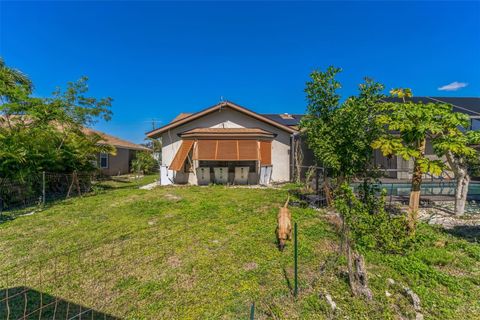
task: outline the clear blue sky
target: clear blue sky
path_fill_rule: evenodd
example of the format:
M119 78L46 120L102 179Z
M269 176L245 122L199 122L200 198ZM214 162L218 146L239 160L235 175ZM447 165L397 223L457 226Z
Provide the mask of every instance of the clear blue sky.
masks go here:
M411 87L415 95L480 96L480 3L428 2L363 2L243 3L221 2L194 3L138 2L0 2L0 53L8 65L21 69L31 77L36 86L36 95L48 95L57 87L86 74L90 79L91 94L98 97L109 96L114 97L113 118L109 123L98 123L96 128L139 143L143 141L145 131L150 130L152 117L164 125L180 112L196 111L216 103L223 97L262 113L303 113L305 108L304 85L313 69L335 65L343 68L342 80L344 95L353 94L364 76L370 76L385 84L388 89L395 87ZM439 91L438 88L453 82L468 83L466 87L453 91Z

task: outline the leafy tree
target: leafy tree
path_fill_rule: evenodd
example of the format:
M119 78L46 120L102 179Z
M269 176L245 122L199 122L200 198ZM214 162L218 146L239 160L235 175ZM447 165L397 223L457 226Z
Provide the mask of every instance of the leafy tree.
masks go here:
M2 58L0 56L0 102L2 105L9 102L16 101L20 99L24 98L32 92L33 86L32 82L25 74L18 70L7 66Z
M452 107L446 104L414 102L408 99L412 96L411 91L407 89L395 89L391 91L392 96L400 97L402 102L386 102L380 104L379 108L381 112L376 119L376 123L384 129L382 135L372 143L373 148L380 149L385 156L396 155L408 160L412 159L414 164L409 205L409 226L411 231L415 230L416 217L419 205L420 193L423 174L428 173L439 176L447 167L439 158L433 160L425 156L426 139L430 140L438 157L446 156L452 159L451 167L454 171L461 166L458 160L475 155L475 150L467 144L474 141L477 134L472 132L468 133L464 129L468 127L468 118L465 114L453 112Z
M140 151L142 152L137 152L135 159L131 162L132 168L132 172L135 173L147 173L153 171L153 170L157 164L157 162L153 157L152 153L147 151Z
M342 85L334 78L342 70L330 66L325 72L315 71L311 74L311 81L307 82L306 90L308 103L307 114L302 120L301 127L305 130L308 145L313 151L316 157L324 166L330 170L330 174L342 181L349 180L354 177L364 177L370 168L373 151L371 144L380 132L376 123L372 121L375 117L378 100L382 97L381 92L384 86L367 78L359 87L359 94L348 98L342 103L340 102L341 96L336 92Z
M161 138L146 138L145 141L144 146L152 150L152 154L153 158L157 161L157 165L160 166L161 164L162 146L162 142Z
M460 215L464 214L470 180L470 172L474 170L476 165L478 165L479 155L478 151L474 146L480 144L480 132L466 129L469 127L469 120L467 115L459 113L458 117L461 122L455 129L447 132L443 132L436 137L434 147L437 153L446 157L449 169L453 172L456 181L455 200L455 214Z
M45 170L59 172L86 171L94 169L93 162L96 152L113 152L113 148L109 146L102 146L97 143L102 139L97 135L88 135L84 132L83 128L94 123L97 118L101 117L106 120L110 119L111 115L110 109L112 98L96 99L85 95L88 90L87 78L83 77L78 82L69 82L65 91L58 89L50 98L37 98L31 97L32 84L22 73L5 65L2 60L0 64L0 95L1 99L0 110L0 177L21 178Z

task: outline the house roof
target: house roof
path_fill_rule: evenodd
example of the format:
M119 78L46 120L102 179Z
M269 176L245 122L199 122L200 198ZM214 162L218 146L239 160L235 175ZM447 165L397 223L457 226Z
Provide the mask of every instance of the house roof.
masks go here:
M157 129L151 131L146 133L147 137L153 138L157 137L161 134L169 130L211 113L222 109L223 108L230 108L232 109L250 116L258 120L269 124L273 126L288 132L291 133L297 132L297 130L288 126L273 120L263 115L250 110L246 108L229 101L225 101L205 109L196 113L191 114L182 117L178 116L170 123Z
M120 148L135 150L144 151L149 151L150 149L146 147L105 133L94 129L88 128L83 128L82 131L86 134L97 134L103 139L99 141L99 145L111 145ZM28 126L32 123L31 119L21 115L10 115L9 118L12 121L24 121ZM0 126L6 126L6 119L7 119L5 115L0 115ZM55 124L57 130L61 130L61 125Z
M301 118L305 115L301 114L261 114L264 116L272 120L287 126L294 127L299 125Z
M452 105L454 111L464 113L472 117L480 117L480 97L430 97L427 96L423 97L414 97L406 99L416 103L422 102L427 103L443 103ZM402 99L394 97L383 98L384 101L389 102L401 102Z
M193 113L181 113L175 117L171 122L174 122L182 119L187 117L191 115Z
M252 137L266 137L273 138L275 135L271 132L258 128L197 128L195 129L189 130L179 134L182 138L191 137Z
M150 149L144 146L137 144L131 142L111 135L105 133L94 129L88 128L84 128L83 131L86 134L97 134L103 139L99 141L99 144L116 146L114 147L141 151L149 151Z

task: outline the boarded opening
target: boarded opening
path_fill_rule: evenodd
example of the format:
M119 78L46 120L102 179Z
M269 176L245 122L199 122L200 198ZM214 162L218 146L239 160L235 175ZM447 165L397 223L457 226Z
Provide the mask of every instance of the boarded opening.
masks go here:
M217 140L217 151L216 160L237 160L238 158L238 151L237 140Z
M216 156L217 146L217 140L198 140L197 143L196 149L194 155L194 159L203 160L215 160Z
M270 141L260 141L260 161L261 165L271 165L271 156L272 142Z
M239 160L259 160L259 152L258 141L256 140L238 140L239 158Z
M182 144L176 154L169 167L169 169L175 171L179 171L181 170L190 150L192 149L194 142L194 140L184 140L183 139Z
M194 156L194 160L207 160L214 161L218 160L223 161L236 161L240 160L245 161L249 160L253 161L260 160L259 142L256 140L218 139L220 140L198 140Z

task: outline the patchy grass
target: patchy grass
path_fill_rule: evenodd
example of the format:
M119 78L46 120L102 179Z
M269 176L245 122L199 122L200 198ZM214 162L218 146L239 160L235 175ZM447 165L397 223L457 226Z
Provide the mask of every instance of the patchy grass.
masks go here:
M368 302L350 296L344 258L338 258L339 238L323 212L302 208L292 208L293 218L299 224L299 299L292 298L293 274L293 248L290 242L283 253L277 251L275 240L276 214L286 197L285 190L229 188L220 186L202 187L161 187L151 191L139 190L130 182L120 183L101 188L95 195L63 201L33 215L21 217L0 225L0 268L9 272L0 279L0 288L28 286L51 297L57 297L116 316L134 319L166 318L173 319L248 318L251 302L256 303L256 318L304 319L308 318L393 319L414 316L412 305L401 293L401 285L409 286L419 295L427 318L448 319L475 319L480 313L480 249L478 245L447 234L428 226L420 226L418 245L403 256L367 252L366 259L375 300ZM322 295L331 294L339 308L334 315ZM394 288L386 282L388 278L394 279L398 286ZM5 317L5 308L0 304L0 319ZM76 250L72 253L59 256L61 252ZM392 294L389 298L385 294L386 289Z

